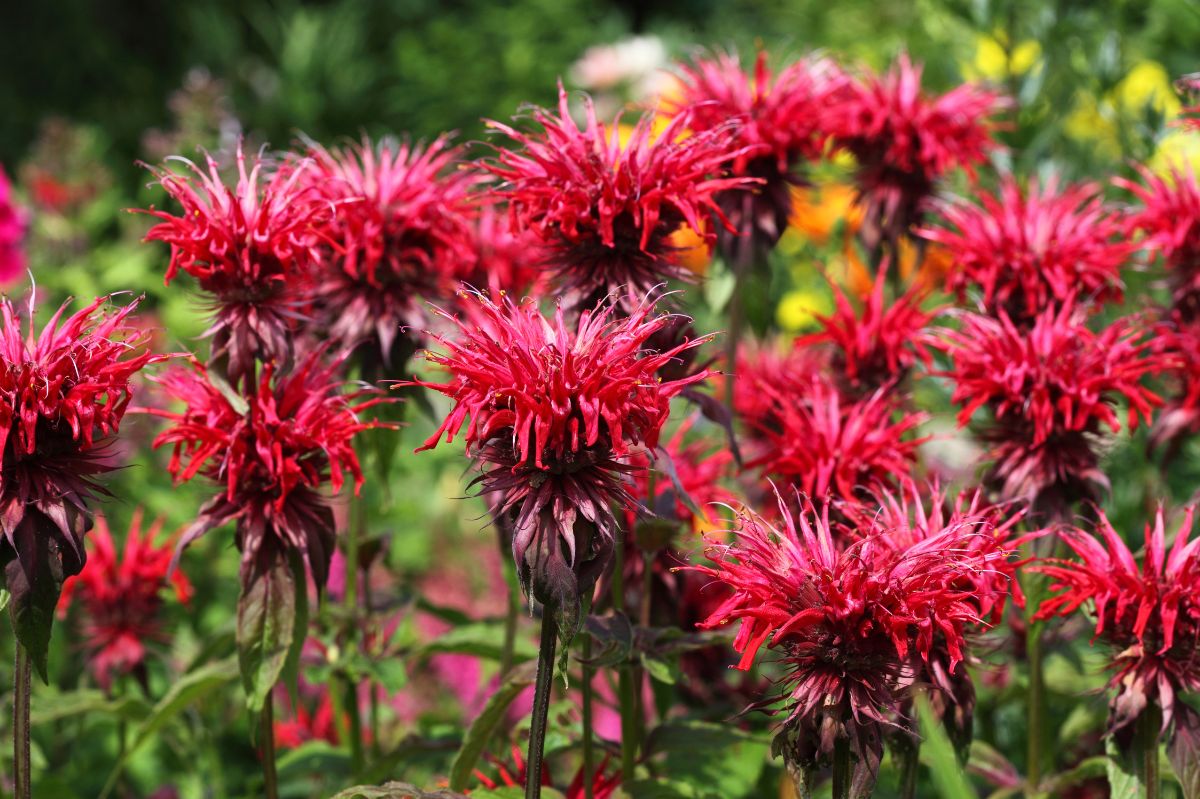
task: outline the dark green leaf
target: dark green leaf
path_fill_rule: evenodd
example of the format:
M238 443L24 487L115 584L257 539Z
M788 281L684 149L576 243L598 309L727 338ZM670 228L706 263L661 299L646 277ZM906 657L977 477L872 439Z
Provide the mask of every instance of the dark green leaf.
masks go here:
M294 705L297 699L300 661L309 626L307 581L304 562L299 553L293 550L289 552L288 561L293 590L294 619L292 641L285 660L281 676Z
M664 772L673 775L676 791L691 790L691 794L681 793L677 795L729 799L752 796L768 757L769 743L767 739L747 733L732 726L699 721L681 720L667 723L655 729L647 742L648 751L665 754Z
M140 721L151 713L152 707L144 698L133 694L113 699L98 690L81 690L61 694L39 695L31 710L31 724L42 725L77 716L108 716L131 722Z
M499 661L503 655L504 635L503 622L476 622L452 629L439 637L420 650L419 654L425 656L444 653L463 654ZM514 643L514 662L529 660L537 657L537 650L528 640L518 637Z
M279 680L292 649L297 618L295 599L296 589L291 568L285 559L280 558L248 587L244 588L238 602L237 619L237 635L239 664L249 707L252 712L260 711L272 689Z
M1168 756L1181 787L1184 799L1200 799L1200 713L1180 702L1176 715L1174 733L1167 749Z
M492 737L503 720L507 709L520 693L534 683L536 662L529 662L514 668L505 681L489 699L483 710L467 730L463 743L451 766L450 785L451 790L462 790L467 787L475 766L487 743Z
M19 644L25 648L35 669L43 682L48 683L47 658L55 611L61 592L64 576L61 556L50 548L55 535L40 528L53 523L37 511L28 511L18 526L15 537L17 554L4 567L5 587L12 594L8 607L15 634Z

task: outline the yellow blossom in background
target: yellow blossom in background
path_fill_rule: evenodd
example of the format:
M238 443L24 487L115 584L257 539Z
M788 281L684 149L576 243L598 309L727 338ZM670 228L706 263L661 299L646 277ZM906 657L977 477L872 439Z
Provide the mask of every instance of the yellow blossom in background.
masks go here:
M1027 40L1020 42L1013 48L1010 62L1004 46L1005 35L999 31L993 35L977 34L975 55L972 63L963 67L964 77L973 80L984 80L998 83L1008 79L1011 70L1012 75L1024 75L1036 66L1041 58L1041 46L1037 41Z
M839 224L843 224L852 231L856 231L861 223L862 211L855 203L856 190L852 185L833 183L821 186L805 188L792 187L792 209L789 220L791 226L817 244L825 244Z
M1159 141L1155 150L1147 164L1152 171L1161 175L1169 174L1172 168L1190 170L1200 173L1200 136L1196 132L1175 128L1170 131Z
M1115 87L1101 99L1088 92L1080 92L1076 97L1074 109L1065 118L1064 131L1069 137L1079 141L1092 143L1107 157L1120 157L1121 149L1117 122L1119 115L1132 118L1140 118L1147 106L1167 118L1176 117L1181 109L1181 103L1175 92L1170 74L1162 64L1150 59L1136 63Z
M699 277L705 277L712 258L712 251L703 234L684 224L670 235L669 240L672 247L676 248L675 257L678 263Z
M1168 118L1177 116L1181 109L1181 103L1174 89L1171 76L1163 65L1155 61L1146 60L1135 64L1112 92L1112 100L1118 109L1130 114L1140 114L1143 109L1148 106Z
M776 309L776 322L781 329L788 332L797 332L815 326L817 315L830 315L833 311L833 302L829 293L811 289L793 289L782 297Z

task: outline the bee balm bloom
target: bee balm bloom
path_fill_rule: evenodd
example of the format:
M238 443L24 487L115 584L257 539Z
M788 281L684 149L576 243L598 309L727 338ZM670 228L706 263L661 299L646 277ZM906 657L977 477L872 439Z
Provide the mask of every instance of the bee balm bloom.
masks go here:
M22 246L29 222L27 211L19 206L12 195L12 187L1 165L0 168L0 284L9 283L22 275L26 268L26 261Z
M64 578L79 574L86 560L82 538L92 522L91 502L102 490L95 477L116 467L105 459L104 443L117 433L132 395L131 378L147 364L162 359L143 348L150 334L126 323L137 301L105 317L100 311L107 299L101 297L60 324L66 305L60 308L38 336L25 330L9 300L0 300L0 449L4 453L0 474L0 562L5 563L5 588L11 593L18 639L30 652L44 678L50 620Z
M565 614L564 631L574 632L579 598L588 592L608 561L618 527L613 508L633 506L625 476L634 469L627 459L643 449L655 449L673 397L710 374L707 369L676 380L660 380L660 372L683 353L706 340L692 339L660 353L643 349L648 339L669 323L673 317L653 314L653 304L646 299L627 317L619 317L611 304L582 312L577 325L569 326L560 306L552 320L543 317L533 302L516 304L506 297L499 304L479 295L474 310L463 318L446 317L457 327L457 339L437 337L446 352L427 356L452 376L448 383L418 383L449 396L456 403L448 416L420 450L432 448L444 437L448 443L466 425L465 444L483 468L481 492L499 497L499 510L513 518L513 554L522 584L537 600Z
M1129 234L1143 234L1141 245L1151 253L1161 256L1168 273L1168 280L1172 294L1172 309L1180 321L1187 323L1200 322L1200 181L1193 170L1174 168L1168 177L1158 176L1141 166L1142 183L1136 183L1120 179L1113 181L1134 194L1141 205L1131 212L1128 219Z
M711 213L728 226L715 199L721 192L755 182L745 177L720 177L726 165L744 151L735 143L733 125L684 137L690 115L677 115L666 128L655 136L650 115L641 119L624 145L617 125L607 132L597 119L590 98L586 103L586 122L582 129L570 117L567 93L560 88L558 112L536 108L531 117L542 131L526 133L496 122L488 123L518 145L518 150L498 149L495 160L483 166L505 182L497 191L508 202L515 229L535 231L542 247L545 267L566 292L572 310L588 309L611 293L621 297L624 310L632 312L641 296L670 279L688 280L692 273L679 262L678 249L670 237L683 226L704 234Z
M294 327L311 298L311 270L321 256L322 232L333 213L332 205L302 180L310 165L306 162L270 174L264 160L256 157L249 169L240 147L237 154L237 184L232 188L224 184L217 162L208 156L205 171L183 158L192 175L161 169L154 171L159 184L183 207L179 216L152 208L145 212L162 220L148 231L146 241L163 241L171 246L171 261L164 280L169 284L181 270L191 275L212 299L214 320L207 334L213 338L213 357L227 360L229 378L235 382L245 379L253 382L254 361L288 363L292 356L291 338Z

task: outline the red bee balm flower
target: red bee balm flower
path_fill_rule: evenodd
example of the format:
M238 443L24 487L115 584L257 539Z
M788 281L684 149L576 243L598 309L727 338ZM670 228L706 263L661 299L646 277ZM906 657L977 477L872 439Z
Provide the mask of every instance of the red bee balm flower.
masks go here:
M861 232L869 249L884 241L894 246L920 220L923 202L931 196L939 179L954 166L970 170L996 148L986 120L1004 104L998 94L974 84L965 84L934 98L921 92L921 66L915 65L903 53L884 76L868 75L849 84L844 96L828 107L826 123L835 144L854 156L858 164L858 188L866 209Z
M163 358L141 348L151 335L125 323L137 300L106 317L99 312L108 299L102 297L60 324L66 305L60 308L38 337L24 333L9 300L0 300L0 448L4 452L0 478L0 563L5 563L5 585L12 597L18 639L29 650L44 678L49 623L64 578L80 573L86 560L82 537L91 524L90 500L103 491L94 478L116 467L104 459L103 440L116 434L132 395L131 378L145 366Z
M1144 167L1139 167L1143 180L1142 184L1115 178L1114 183L1129 190L1141 202L1141 207L1134 210L1128 218L1129 234L1141 232L1144 236L1141 244L1151 252L1161 256L1169 274L1174 310L1184 322L1200 321L1200 181L1193 170L1173 169L1168 178L1160 177Z
M498 149L496 161L483 166L506 182L497 193L508 201L515 228L535 230L544 248L545 264L568 294L572 308L587 309L609 294L618 294L629 311L640 297L668 279L687 279L693 274L678 262L676 248L669 239L683 224L702 235L710 211L728 226L714 198L721 192L755 182L745 177L713 177L746 150L736 146L732 126L683 137L690 117L681 113L655 138L650 115L641 118L624 146L615 124L610 133L598 122L590 99L586 100L587 123L581 130L570 116L567 93L560 87L558 113L537 108L532 115L542 132L524 133L497 122L488 123L521 146L519 150Z
M1097 531L1100 537L1078 530L1063 530L1059 535L1077 556L1076 560L1047 559L1033 568L1053 578L1051 589L1058 594L1042 603L1036 618L1070 615L1088 602L1096 619L1096 634L1117 652L1109 667L1115 672L1110 685L1118 690L1110 705L1110 725L1115 731L1133 722L1151 704L1163 710L1163 730L1169 725L1176 710L1176 695L1200 690L1200 539L1189 541L1194 508L1188 508L1169 553L1166 548L1164 514L1160 504L1153 526L1147 525L1145 535L1146 548L1141 567L1102 511L1098 510Z
M716 565L691 567L732 589L732 594L700 627L712 629L740 621L733 647L743 655L738 667L747 670L764 643L784 653L790 704L780 737L786 760L807 773L829 758L835 739L848 740L857 757L858 784L870 784L881 756L883 728L894 724L902 693L916 663L927 662L935 648L935 637L949 654L948 668L954 672L962 659L964 628L980 623L979 602L968 588L974 575L1007 556L1004 550L979 548L971 543L975 537L989 534L972 519L949 519L949 526L915 541L887 541L888 531L873 527L859 540L840 548L831 532L828 517L804 501L795 517L780 496L781 527L774 527L750 510L742 510L733 544L713 544L705 553Z
M26 261L22 246L29 222L27 212L16 203L12 195L12 187L2 166L0 166L0 284L9 283L22 275L26 268Z
M500 511L513 516L513 553L523 585L540 601L566 613L572 631L579 599L607 564L617 529L612 506L634 504L622 477L635 468L623 460L641 446L653 450L668 416L670 399L711 373L706 369L677 380L661 381L658 374L682 353L706 341L695 338L663 352L646 352L642 345L673 318L666 315L653 316L653 303L647 298L627 317L617 317L615 307L607 304L582 313L576 327L568 328L561 306L552 320L544 319L533 302L515 304L506 297L500 304L478 295L474 311L465 321L442 314L459 328L457 342L438 337L447 352L427 357L450 372L452 381L441 384L415 382L450 396L456 403L446 420L419 449L433 448L444 435L448 443L469 420L465 440L469 451L484 464L482 492L500 496Z
M421 298L436 299L451 295L474 261L471 188L481 179L477 172L453 168L463 154L443 137L426 146L387 140L329 151L317 145L311 152L316 166L304 173L304 180L339 207L330 233L338 245L338 253L319 281L318 297L323 313L323 325L335 339L351 347L369 343L384 364L406 360L394 357L393 346L402 327L425 327L419 304Z
M1174 395L1155 419L1150 442L1154 447L1167 446L1169 456L1175 455L1185 436L1200 432L1200 330L1194 325L1167 324L1159 325L1156 331L1164 353L1173 361L1169 374L1176 389Z
M166 641L158 619L163 603L162 590L167 587L173 544L169 541L156 545L163 525L161 520L155 522L143 534L141 509L134 513L122 552L119 556L104 516L98 517L89 539L90 556L84 570L65 584L61 606L64 610L76 593L80 595L86 614L84 628L92 673L100 686L108 692L114 676L133 674L145 686L147 677L144 666L147 643ZM169 579L180 602L187 602L191 595L191 586L182 572L176 570Z
M150 411L175 423L156 438L154 446L173 445L169 471L181 483L200 473L224 484L225 490L208 502L179 541L179 551L208 531L230 521L237 520L237 542L242 555L242 578L244 588L275 567L289 550L298 553L307 565L318 588L324 587L333 550L335 526L332 511L320 491L327 482L337 494L349 472L357 492L364 480L351 441L355 434L378 425L360 420L358 413L384 400L377 398L366 399L369 389L344 396L335 377L339 363L322 364L320 351L312 353L289 374L276 378L274 366L264 365L257 387L234 404L230 394L210 381L208 371L201 364L167 373L158 381L170 395L187 403L184 412Z
M1170 367L1171 358L1158 352L1134 318L1120 318L1097 334L1086 328L1081 310L1070 297L1060 308L1050 307L1037 316L1028 332L1020 329L1002 311L999 319L976 314L961 315L962 329L945 335L954 366L946 375L956 381L952 401L962 405L957 421L964 427L979 408L990 407L995 424L983 435L992 442L992 477L1006 498L1026 498L1055 514L1066 513L1073 502L1093 496L1093 485L1107 486L1094 441L1105 427L1115 432L1121 427L1113 406L1120 397L1129 403L1128 424L1133 429L1140 418L1149 423L1152 408L1162 400L1139 382L1144 376Z
M1005 176L996 195L980 192L980 206L962 200L938 204L937 208L946 225L918 230L920 236L943 245L953 255L954 267L947 276L947 287L965 301L968 289L981 289L983 306L993 316L1003 309L1014 321L1031 322L1038 313L1073 296L1084 296L1098 303L1121 299L1120 269L1136 248L1126 236L1123 216L1105 204L1098 184L1067 185L1061 192L1053 179L1043 188L1034 180L1025 194L1013 177Z
M163 169L154 171L159 184L183 207L179 217L152 208L145 212L163 220L148 231L146 241L163 241L171 245L171 261L164 280L169 284L180 269L195 277L203 290L213 296L215 319L207 334L213 337L214 356L228 358L228 372L233 381L252 380L254 360L287 362L291 357L291 331L309 299L312 268L321 255L322 230L332 215L332 205L302 180L311 165L305 161L265 177L267 165L259 156L248 170L240 146L237 154L238 180L234 189L223 184L217 162L207 156L207 173L186 159L176 159L189 166L192 176Z
M759 250L772 248L787 228L792 206L790 187L805 182L795 171L804 162L818 159L824 154L829 136L822 123L825 110L848 82L843 73L828 59L814 56L797 61L772 74L765 51L759 53L751 75L745 72L736 53L719 53L680 67L680 97L667 101L667 113L688 115L688 128L693 131L719 130L733 124L739 144L745 147L729 165L730 174L758 178L761 184L723 192L717 200L738 233L717 231L722 251L729 258L743 241L751 241Z

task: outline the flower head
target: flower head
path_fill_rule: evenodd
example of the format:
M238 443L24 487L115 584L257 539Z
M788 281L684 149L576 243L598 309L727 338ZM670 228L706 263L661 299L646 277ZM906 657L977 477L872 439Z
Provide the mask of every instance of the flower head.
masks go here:
M350 348L369 343L387 364L402 327L423 327L421 300L437 300L451 295L474 261L472 221L474 206L471 191L481 178L476 172L455 168L463 153L443 136L427 145L389 140L329 149L314 144L310 152L314 166L304 173L304 182L339 208L328 233L337 246L317 281L322 325L335 340Z
M888 540L889 529L873 526L857 540L839 546L831 530L828 515L804 501L795 515L779 497L780 525L774 526L750 510L741 511L732 544L714 544L705 552L716 565L692 567L733 590L728 598L700 627L711 628L740 623L733 647L743 656L738 667L747 670L764 644L782 653L790 702L781 734L787 759L808 770L830 756L834 738L848 739L857 753L859 771L873 774L880 759L883 727L895 725L902 693L916 664L927 662L938 644L948 652L948 669L955 672L963 656L963 637L968 626L980 624L979 602L963 584L1008 554L1002 550L987 551L970 543L976 537L990 535L971 520L950 518L948 527L918 538Z
M645 351L647 340L671 321L671 316L653 314L653 303L647 298L626 317L618 317L611 303L582 313L576 325L570 327L560 306L551 320L544 318L531 300L518 305L506 296L498 303L478 294L474 312L459 318L446 317L459 329L456 341L435 335L446 352L427 356L451 374L449 383L419 383L453 398L455 404L449 415L420 449L432 448L444 437L448 443L466 425L465 441L469 452L483 464L482 492L499 496L500 511L513 519L513 552L523 585L540 601L570 614L608 561L616 531L612 507L633 505L623 476L634 469L626 459L641 448L654 449L670 412L670 399L710 374L707 369L678 380L661 380L658 373L684 352L704 342L695 338L663 352Z
M749 428L752 443L758 451L746 466L759 469L765 477L786 482L805 495L823 501L832 498L851 500L860 495L905 484L915 464L917 449L923 440L909 435L928 418L924 413L900 412L888 387L882 388L857 401L846 397L823 377L813 377L806 381L777 385L761 380L748 380L747 394L757 395L752 404L735 408Z
M1061 307L1049 307L1038 315L1028 331L1020 329L1003 311L998 318L975 314L963 314L961 330L945 334L953 364L947 375L956 382L951 401L962 405L957 420L964 427L980 407L989 407L994 424L983 436L992 443L993 477L1005 497L1051 502L1052 509L1063 510L1077 499L1092 497L1093 485L1108 485L1098 466L1095 438L1106 429L1116 432L1121 426L1114 404L1121 399L1129 402L1128 427L1150 421L1152 408L1162 401L1140 382L1145 375L1166 369L1172 361L1157 350L1135 318L1120 318L1097 334L1087 327L1081 310L1070 297Z
M1157 175L1140 165L1141 183L1116 178L1114 182L1130 191L1141 204L1128 215L1129 234L1142 233L1141 245L1153 253L1161 256L1168 271L1174 309L1183 321L1200 321L1200 181L1193 170L1173 168L1167 177Z
M513 230L509 216L494 205L485 205L480 210L474 226L475 265L462 282L481 290L485 289L495 296L502 292L516 296L537 296L544 293L540 280L542 276L530 254L538 249L537 235L531 230Z
M84 633L93 676L103 689L110 690L114 676L133 674L144 683L145 677L146 644L166 641L159 617L163 603L163 591L170 583L179 601L187 603L193 591L186 577L178 569L167 579L174 545L169 541L158 542L163 523L159 519L143 532L142 513L139 508L134 514L122 550L119 555L105 518L100 515L88 539L89 559L81 573L64 584L61 607L65 609L75 595L79 596L85 611Z
M714 198L721 192L754 182L744 177L718 177L727 163L739 156L733 125L684 137L690 115L680 114L656 137L649 114L641 118L624 145L616 125L608 132L597 119L590 99L585 100L586 122L582 130L570 116L567 93L560 88L558 111L535 109L531 117L542 131L526 133L497 122L488 123L520 146L518 150L498 149L496 160L483 166L505 182L497 193L508 202L515 229L534 231L542 245L544 263L576 309L590 308L609 294L619 295L630 310L640 297L668 279L688 279L691 273L678 262L671 235L684 225L699 233L706 232L705 219L712 213L728 226Z
M1104 203L1099 185L1089 183L1069 185L1061 189L1053 178L1043 188L1034 179L1024 193L1014 177L1005 176L996 195L981 191L979 205L962 200L939 203L936 207L945 224L921 229L919 235L946 247L954 263L946 284L964 302L970 289L981 290L983 307L993 316L1003 309L1014 321L1030 321L1049 306L1061 304L1073 296L1087 297L1097 304L1122 298L1120 270L1135 249L1125 232L1124 216Z
M292 357L291 333L311 296L311 270L322 255L323 232L334 212L331 204L303 180L312 164L303 161L272 173L261 155L248 168L240 144L237 154L237 184L231 188L223 182L219 164L210 156L206 156L206 171L182 157L191 175L163 168L153 171L159 184L183 209L179 216L151 208L145 212L162 220L148 231L146 241L163 241L171 246L171 260L164 280L169 284L181 269L196 279L201 289L212 297L215 318L207 334L213 338L214 356L227 358L230 378L251 380L254 360L288 362Z
M513 746L510 765L488 755L495 768L495 773L493 777L477 769L474 773L481 786L492 791L503 787L524 788L528 779L528 769L519 748ZM615 794L621 782L620 771L609 773L607 756L590 777L592 783L590 795L595 799L611 799ZM581 767L563 793L564 799L582 799L589 795L585 788L584 781L589 777ZM553 784L548 767L544 764L540 779L543 786L552 788Z
M1118 689L1110 707L1110 726L1115 730L1130 724L1149 704L1157 705L1163 712L1163 730L1169 725L1176 709L1176 695L1200 690L1200 539L1189 541L1194 509L1188 507L1169 552L1166 546L1164 511L1160 504L1153 524L1145 527L1145 553L1140 566L1102 511L1097 510L1096 535L1076 529L1061 530L1060 536L1074 553L1074 560L1048 559L1034 567L1054 580L1050 590L1057 594L1041 604L1036 618L1070 615L1087 603L1096 621L1095 634L1113 648L1111 687Z
M920 220L925 200L931 196L939 179L955 166L970 171L996 147L986 120L1003 105L1001 97L994 92L969 82L935 98L921 92L921 65L914 65L904 53L883 76L869 75L849 83L844 96L829 106L827 124L835 144L857 160L860 201L866 206L862 232L869 249L881 241L896 243Z
M0 166L0 284L10 282L22 275L26 269L26 261L22 246L29 222L28 212L16 203L10 182L2 166Z
M1151 443L1153 447L1167 446L1172 455L1184 436L1200 432L1200 330L1195 325L1166 323L1159 326L1156 332L1163 352L1172 362L1167 374L1175 390L1155 419L1151 435Z
M732 253L739 235L755 238L772 248L786 228L792 208L791 187L804 181L796 171L803 162L821 158L830 137L823 123L825 108L845 86L846 76L828 59L815 56L803 58L775 72L768 66L766 52L759 52L751 74L746 73L736 52L718 53L680 66L680 95L668 103L668 114L687 114L691 131L718 130L733 124L741 149L729 165L730 174L758 178L762 184L735 188L720 194L718 201L737 232L717 231L724 252Z
M91 524L90 501L102 490L95 477L116 467L104 458L104 443L116 435L132 395L131 379L147 364L162 359L142 347L151 334L126 322L138 300L106 316L100 313L108 298L101 298L60 323L67 306L63 304L37 337L19 321L10 301L0 299L0 449L3 459L0 482L0 562L6 563L5 584L17 606L58 596L63 578L78 574L86 561L82 537ZM22 626L17 633L23 644L30 648L44 676L45 637L35 649ZM49 620L54 605L40 609Z
M819 316L820 331L796 340L795 347L830 345L832 349L831 368L843 391L850 396L869 394L882 387L895 385L918 361L928 365L931 358L924 331L935 312L920 309L928 290L917 284L893 302L887 303L885 296L888 268L886 263L876 276L871 292L858 314L840 286L830 280L837 306L835 314L827 317Z
M167 469L179 483L201 474L223 485L223 490L202 508L197 521L180 537L179 551L211 529L231 521L237 521L237 543L242 555L243 584L251 584L290 550L301 555L319 589L325 585L333 545L334 523L332 512L320 491L327 483L336 494L349 475L357 492L364 479L352 443L353 435L378 425L360 418L358 413L383 400L366 390L344 395L335 376L339 363L323 364L319 350L306 357L291 372L277 377L273 365L265 365L255 389L239 398L211 378L203 364L169 372L157 380L167 393L186 404L182 412L155 410L150 412L174 422L155 439L155 448L170 444L173 452Z

